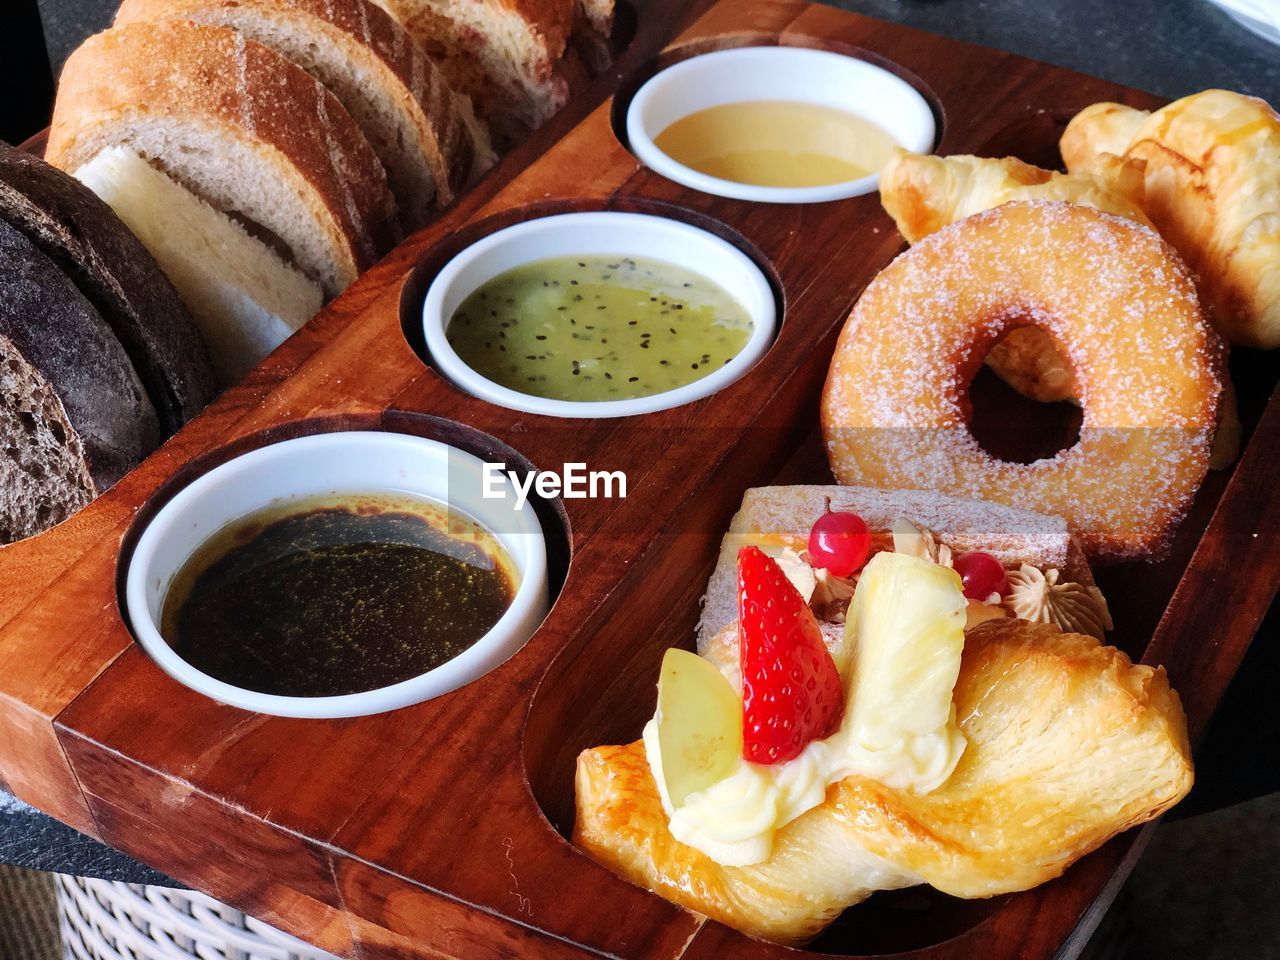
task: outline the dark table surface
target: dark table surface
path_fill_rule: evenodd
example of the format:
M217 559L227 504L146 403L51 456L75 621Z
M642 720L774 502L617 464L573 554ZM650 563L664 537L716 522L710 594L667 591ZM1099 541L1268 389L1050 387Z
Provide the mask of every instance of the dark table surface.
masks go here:
M835 0L834 5L872 16L1068 67L1173 99L1209 87L1222 87L1263 97L1273 104L1280 103L1280 49L1246 31L1206 0ZM55 71L85 36L107 27L120 0L37 0L45 25L46 40ZM644 0L630 0L642 9Z
M924 0L839 0L835 5L869 15L1068 67L1173 99L1210 86L1234 89L1280 104L1280 49L1248 33L1205 0ZM1277 789L1255 760L1259 756L1277 756L1276 723L1259 724L1262 705L1269 702L1265 679L1280 676L1276 643L1254 644L1198 758L1198 786L1179 810L1183 815ZM32 868L141 883L171 883L157 873L15 801L0 790L0 861ZM108 25L119 0L38 0L54 72L84 37ZM1261 636L1280 638L1280 609L1276 607L1262 627ZM1247 745L1254 763L1240 752Z

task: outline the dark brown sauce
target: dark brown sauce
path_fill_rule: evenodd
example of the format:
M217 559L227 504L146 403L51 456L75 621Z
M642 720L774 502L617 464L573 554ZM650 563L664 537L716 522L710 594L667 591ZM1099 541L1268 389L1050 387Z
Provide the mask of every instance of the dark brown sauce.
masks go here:
M461 654L492 628L511 604L517 579L509 557L493 535L471 520L434 503L403 497L315 500L257 514L211 538L183 567L167 595L161 631L174 650L195 668L226 683L265 694L307 697L344 695L376 689L417 676Z

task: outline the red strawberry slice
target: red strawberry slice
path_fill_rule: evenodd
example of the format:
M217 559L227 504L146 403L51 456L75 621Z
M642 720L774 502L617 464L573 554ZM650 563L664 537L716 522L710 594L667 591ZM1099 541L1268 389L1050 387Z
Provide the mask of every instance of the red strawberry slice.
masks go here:
M824 645L818 623L807 603L774 560L753 545L740 549L738 566L739 635L744 705L744 758L754 763L773 764L796 758L810 741L830 736L838 727L844 708L843 688L836 665Z

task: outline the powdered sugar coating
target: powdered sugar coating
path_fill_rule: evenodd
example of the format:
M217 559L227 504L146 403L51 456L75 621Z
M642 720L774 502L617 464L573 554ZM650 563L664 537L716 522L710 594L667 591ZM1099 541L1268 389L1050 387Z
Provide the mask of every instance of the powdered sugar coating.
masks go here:
M1191 277L1174 252L1150 228L1088 208L1060 202L1011 202L940 230L900 256L868 286L842 331L824 390L822 424L832 469L840 483L928 489L959 497L986 499L1065 517L1092 559L1120 559L1152 555L1167 544L1205 475L1221 390L1222 345L1202 316ZM982 449L969 430L968 386L989 349L1008 329L1030 323L1050 333L1077 371L1084 414L1078 443L1054 457L1026 464L997 461Z

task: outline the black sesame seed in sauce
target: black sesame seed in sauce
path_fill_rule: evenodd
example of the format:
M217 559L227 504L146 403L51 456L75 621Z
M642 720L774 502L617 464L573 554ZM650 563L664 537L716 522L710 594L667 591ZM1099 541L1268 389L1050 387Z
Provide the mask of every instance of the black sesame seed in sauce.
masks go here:
M256 514L216 535L187 561L169 591L162 617L162 633L177 653L192 666L224 682L266 694L309 697L359 693L407 680L458 656L488 632L510 606L518 580L509 557L490 532L436 503L400 496L378 495L306 501Z
M715 345L715 365L740 353L753 327L747 313L725 289L677 265L624 259L608 262L598 257L571 257L530 263L488 281L460 306L445 334L462 360L486 378L523 392L556 399L583 401L645 396L682 386L707 374L713 362L708 347ZM500 342L498 352L483 347L494 342L495 321L481 319L477 325L463 322L486 313L475 308L484 301L507 303L498 337L513 346L510 354ZM581 323L569 311L572 304L592 302L592 323Z

